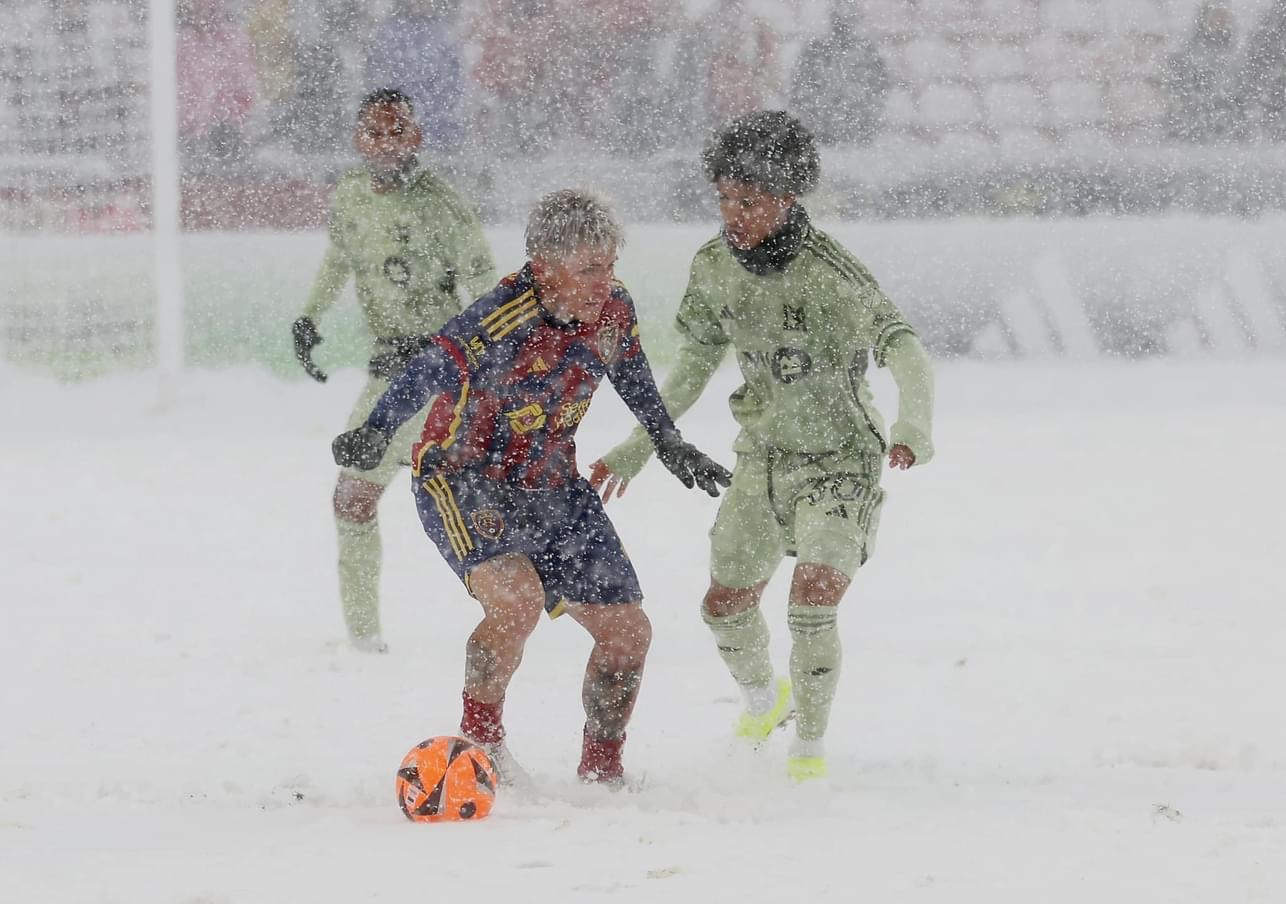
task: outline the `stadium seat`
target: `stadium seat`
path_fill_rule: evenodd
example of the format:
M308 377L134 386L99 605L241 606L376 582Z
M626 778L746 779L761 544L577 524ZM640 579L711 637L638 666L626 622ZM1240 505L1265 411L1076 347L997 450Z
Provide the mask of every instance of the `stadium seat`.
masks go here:
M979 10L980 24L985 34L993 40L1016 42L1029 39L1037 33L1041 24L1039 13L1039 3L1032 0L979 0Z
M987 165L994 156L997 144L986 134L979 129L949 130L942 133L935 147L936 158L942 165L971 169Z
M977 127L982 123L977 97L971 88L960 84L934 84L924 89L919 98L918 109L919 125L931 131Z
M882 38L893 38L912 35L916 25L913 6L905 0L867 0L863 7L863 28L874 36Z
M909 42L903 50L903 56L906 72L913 85L923 85L936 80L960 78L964 76L964 57L959 45L944 40L940 37L922 37Z
M997 145L1004 156L1025 159L1034 159L1046 157L1055 149L1055 145L1048 135L1038 129L1019 126L997 130Z
M1109 30L1116 33L1162 35L1166 32L1166 12L1153 0L1114 0L1104 5L1103 14L1105 14Z
M1122 0L1111 0L1110 4L1098 0L1046 0L1040 5L1045 29L1047 33L1097 35L1106 30L1107 24L1105 20L1109 6Z
M1095 82L1083 80L1058 80L1048 85L1044 121L1046 125L1058 128L1072 128L1100 122L1104 116L1101 86Z
M976 7L973 0L919 0L916 9L917 31L921 34L955 35L964 34L972 34L978 30L979 22Z
M1158 122L1164 114L1164 98L1158 86L1153 83L1141 80L1135 81L1117 81L1107 86L1106 101L1109 117L1113 123L1120 125L1134 125Z
M980 83L1000 79L1011 79L1026 76L1031 72L1031 65L1024 47L1013 44L982 44L969 55L968 68L971 77Z
M891 127L898 128L913 128L919 123L919 117L914 96L909 90L897 88L890 91L887 96L884 110L886 123Z
M998 129L1013 126L1029 126L1040 123L1043 116L1043 101L1034 87L1030 84L1019 81L994 82L984 90L984 100L988 125Z

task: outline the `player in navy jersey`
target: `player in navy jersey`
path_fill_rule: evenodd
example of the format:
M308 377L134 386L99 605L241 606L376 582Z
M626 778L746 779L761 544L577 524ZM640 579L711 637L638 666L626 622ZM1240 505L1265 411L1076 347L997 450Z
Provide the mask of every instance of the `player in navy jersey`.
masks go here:
M508 752L502 720L504 694L542 610L553 616L568 612L595 640L586 670L582 696L586 713L579 776L584 780L619 784L623 777L622 749L651 637L637 577L597 496L576 468L574 434L605 375L651 437L660 460L688 487L697 485L713 496L729 484L731 473L684 441L664 408L640 343L632 299L612 274L622 231L600 201L582 192L560 190L542 199L530 216L525 237L530 262L445 325L380 399L365 424L336 438L332 449L339 464L369 469L377 466L398 427L435 398L412 454L414 494L424 528L485 614L467 643L461 733L489 751L504 781L522 781L522 772Z

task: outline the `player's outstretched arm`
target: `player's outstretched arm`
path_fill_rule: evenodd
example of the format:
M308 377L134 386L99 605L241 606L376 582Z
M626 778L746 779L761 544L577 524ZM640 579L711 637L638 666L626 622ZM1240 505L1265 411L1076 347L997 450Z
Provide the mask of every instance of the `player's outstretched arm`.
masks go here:
M447 389L461 385L467 375L448 348L450 340L440 338L438 343L431 345L415 358L381 396L364 424L337 437L332 444L332 453L337 465L365 470L374 469L380 462L398 428L426 405L430 397Z
M671 370L660 391L664 406L672 418L679 418L699 398L725 354L726 346L701 344L688 337L681 343L675 367ZM654 445L646 430L640 425L628 437L591 465L589 481L607 503L613 495L618 497L624 493L631 479L639 473L653 454Z

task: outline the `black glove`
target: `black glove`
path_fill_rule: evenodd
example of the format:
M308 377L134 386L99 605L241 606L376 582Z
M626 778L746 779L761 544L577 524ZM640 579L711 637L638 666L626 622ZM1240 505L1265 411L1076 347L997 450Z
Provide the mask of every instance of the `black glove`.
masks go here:
M390 438L378 430L366 426L362 426L341 434L332 441L332 452L335 463L343 467L354 467L361 470L372 470L379 465L390 443Z
M311 357L312 349L323 342L323 338L319 334L314 323L311 318L304 316L297 319L292 325L292 331L295 355L309 375L319 382L325 382L329 377L314 364Z
M733 475L712 459L685 441L677 431L664 433L659 440L654 440L657 456L664 466L689 489L696 485L713 497L719 496L718 486L729 487Z

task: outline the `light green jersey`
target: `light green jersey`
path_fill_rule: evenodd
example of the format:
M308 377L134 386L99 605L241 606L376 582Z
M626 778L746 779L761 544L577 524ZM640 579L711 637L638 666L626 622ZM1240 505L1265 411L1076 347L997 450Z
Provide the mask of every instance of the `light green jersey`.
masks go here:
M329 230L329 246L303 312L315 321L333 304L352 274L357 296L370 329L376 338L429 335L474 299L493 289L498 277L476 213L442 180L425 169L416 170L404 186L381 194L373 189L368 169L360 167L345 173L335 191ZM464 304L456 292L464 291Z
M845 452L882 454L894 443L908 444L921 464L933 456L930 435L932 380L927 361L910 325L858 260L824 232L811 225L798 253L783 270L757 275L747 270L732 254L720 236L708 242L694 256L687 289L675 321L680 339L679 359L661 391L668 410L675 419L695 401L729 348L734 351L744 382L729 401L741 429L734 450L751 454L771 448L800 453ZM901 372L899 417L891 437L874 403L865 373L872 355L879 366L907 362ZM634 434L604 458L610 469L626 478L638 473L651 452L645 435Z

